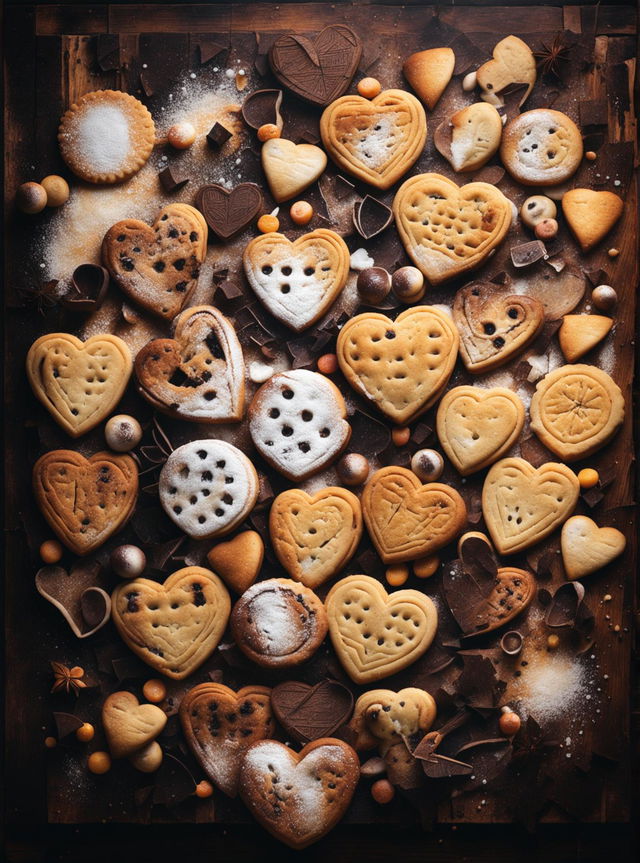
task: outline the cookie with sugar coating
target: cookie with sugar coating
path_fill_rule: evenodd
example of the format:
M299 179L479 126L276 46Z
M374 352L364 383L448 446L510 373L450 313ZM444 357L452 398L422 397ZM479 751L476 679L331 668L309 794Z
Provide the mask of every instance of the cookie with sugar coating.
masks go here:
M485 102L478 102L459 110L438 126L434 135L434 143L439 152L448 160L454 170L458 172L467 172L477 170L488 162L499 148L503 129L500 115L495 107Z
M580 130L572 120L564 113L547 108L528 111L515 117L504 128L500 149L500 156L509 174L520 183L531 186L551 186L565 182L574 174L581 162L583 154L583 143Z

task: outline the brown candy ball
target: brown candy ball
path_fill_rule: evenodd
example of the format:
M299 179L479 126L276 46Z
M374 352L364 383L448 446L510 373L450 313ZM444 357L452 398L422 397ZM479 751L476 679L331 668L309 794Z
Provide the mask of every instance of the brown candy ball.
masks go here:
M508 711L503 708L504 711L500 717L499 722L500 731L507 736L513 736L519 731L521 724L521 720L517 713L510 710Z
M444 466L444 461L441 455L437 451L430 449L423 449L417 451L413 456L411 462L411 469L422 482L430 482L437 481L443 472Z
M395 795L395 791L394 787L388 779L381 779L372 784L371 790L371 794L373 798L377 803L382 805L390 803L393 799Z
M608 312L612 311L615 307L618 299L616 291L610 285L598 285L593 291L591 297L593 303L596 308L601 311Z
M106 773L111 769L111 759L108 753L104 751L96 751L90 755L87 762L87 766L90 772L98 775Z
M370 470L368 461L363 455L356 453L349 453L341 458L337 465L337 473L342 482L346 485L355 486L364 483L368 476Z
M76 730L75 734L78 741L83 742L88 742L92 740L95 734L95 730L93 725L86 722Z
M392 430L392 438L393 442L396 447L401 447L406 445L409 441L411 434L410 428L406 427L397 427Z
M110 418L105 425L105 439L109 448L117 452L127 452L134 448L140 441L142 437L142 429L139 422L133 417L128 415L117 415Z
M142 693L145 699L150 702L156 704L160 703L167 697L167 690L166 686L162 680L156 678L154 679L150 679L145 682L142 689Z
M63 205L69 198L70 192L68 183L64 178L58 175L49 175L43 179L41 185L45 189L47 196L47 206L52 207L58 207Z
M39 551L42 561L46 564L51 565L59 562L63 555L64 550L62 544L56 540L47 540L41 544Z
M26 214L36 214L42 211L47 205L47 193L45 189L41 184L33 182L27 182L18 187L15 198L16 205L20 211Z
M130 579L138 577L143 573L146 567L146 557L143 551L137 546L130 544L125 544L114 549L110 557L110 565L112 570L120 577L126 579Z
M361 297L364 301L375 305L384 301L388 294L391 288L391 278L388 272L384 268L378 267L368 267L360 272L357 279L357 289Z
M412 266L406 266L395 271L392 277L392 289L400 301L407 303L413 302L423 298L425 291L424 276L420 270Z

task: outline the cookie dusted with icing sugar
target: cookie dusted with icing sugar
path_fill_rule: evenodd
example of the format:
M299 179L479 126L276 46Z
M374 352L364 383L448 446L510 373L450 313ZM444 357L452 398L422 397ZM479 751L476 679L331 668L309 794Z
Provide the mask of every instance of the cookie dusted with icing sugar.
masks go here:
M351 428L346 419L346 408L343 398L336 386L324 376L307 370L297 369L273 375L256 393L249 408L249 429L255 447L270 465L293 481L301 480L317 472L330 463L344 450L351 436Z
M242 452L231 444L216 439L195 440L178 448L170 455L162 469L159 481L159 494L161 505L169 517L186 533L194 539L204 539L226 534L243 521L255 505L259 490L257 474L252 464Z
M504 166L514 179L525 185L545 186L559 184L569 179L579 167L583 154L583 144L580 130L570 118L561 112L549 109L535 109L519 115L509 122L503 131L500 153Z

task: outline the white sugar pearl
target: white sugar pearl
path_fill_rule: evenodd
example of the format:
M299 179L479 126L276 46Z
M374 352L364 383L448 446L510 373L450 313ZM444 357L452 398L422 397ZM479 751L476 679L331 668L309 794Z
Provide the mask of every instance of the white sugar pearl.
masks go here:
M462 87L463 91L468 92L472 91L476 87L477 83L477 71L472 71L467 74L464 78L462 82Z
M109 448L117 452L127 452L137 446L142 437L142 429L139 422L133 417L128 415L116 415L108 420L105 426L105 439Z

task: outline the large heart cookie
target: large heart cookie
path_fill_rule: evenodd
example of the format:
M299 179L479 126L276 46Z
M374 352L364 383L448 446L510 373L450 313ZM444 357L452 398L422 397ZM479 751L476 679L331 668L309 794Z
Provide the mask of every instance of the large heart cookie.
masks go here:
M131 456L100 452L87 459L78 452L67 450L55 450L42 455L33 467L33 488L41 511L51 527L64 544L77 555L86 555L101 545L124 525L133 511L136 502L138 489L138 472L136 463Z
M625 551L626 543L625 535L614 527L600 527L591 519L585 516L573 516L566 521L561 531L561 549L564 567L568 578L572 580L584 577L605 567Z
M188 691L180 703L180 719L187 743L208 777L217 787L230 797L236 797L242 759L246 751L253 743L272 736L275 730L270 701L270 689L262 686L247 686L236 692L224 685L213 682L205 682Z
M524 424L525 410L523 403L510 389L498 388L485 390L471 386L459 386L447 392L439 404L437 415L437 433L442 447L458 472L465 476L480 470L502 457L517 440Z
M209 570L195 566L189 566L172 574L161 584L141 577L118 585L112 595L112 618L120 635L132 651L151 667L170 678L178 680L186 677L202 664L216 648L226 627L231 607L229 595L222 581Z
M307 745L298 753L273 740L257 742L250 747L242 763L239 788L240 796L256 820L277 839L298 850L306 847L328 833L339 821L348 807L357 786L360 768L358 756L349 745L339 739L322 738Z
M114 758L126 757L140 750L157 737L166 725L167 717L163 710L153 704L140 704L135 695L127 691L117 691L106 698L102 710L102 723L111 753Z
M193 538L202 539L222 535L231 531L249 514L256 502L259 490L257 474L252 464L242 452L233 445L217 439L190 441L172 452L160 473L159 486L159 496L162 507L179 528Z
M418 306L403 312L393 321L381 313L365 313L349 320L338 335L336 351L341 370L352 387L374 403L382 412L396 423L405 425L427 409L437 400L447 383L455 365L459 340L457 332L450 318L439 310L426 306Z
M349 85L358 66L362 49L360 40L353 30L344 25L334 25L324 28L313 40L297 33L284 34L276 39L269 51L269 60L273 73L283 85L300 97L316 105L323 106L342 95Z
M381 583L375 579L364 575L352 575L336 583L327 596L325 604L329 621L329 631L334 648L346 672L356 684L364 684L394 674L417 660L428 649L434 638L437 626L437 612L432 600L418 590L400 590L388 595Z
M283 492L275 498L270 512L269 525L271 539L275 553L283 566L294 580L314 589L338 573L352 557L362 534L362 517L359 499L348 490L338 487L327 487L311 495L300 489L291 489Z
M414 472L398 466L387 466L376 471L366 485L362 497L363 514L368 531L377 551L384 563L396 563L415 560L431 555L438 549L452 541L461 531L467 519L465 503L457 491L449 486L439 483L422 484Z
M208 231L204 218L198 210L186 204L171 204L164 208L152 226L138 220L129 219L118 222L107 231L102 244L102 259L112 278L128 298L146 310L167 319L172 319L184 306L197 282L201 265L206 256Z
M258 298L273 315L291 329L298 332L307 328L315 322L326 312L345 286L348 277L350 256L348 248L340 236L331 230L319 229L302 236L292 242L280 233L270 233L257 237L248 244L243 255L244 269L248 280Z
M476 182L460 187L442 175L427 173L412 177L403 183L393 200L393 210L398 231L407 253L432 285L439 284L480 266L504 239L511 225L512 205L496 187L486 183Z
M97 425L112 412L126 389L132 370L132 358L128 346L118 337L108 334L92 336L84 343L73 335L62 333L54 333L40 337L31 347L26 361L27 376L35 395L58 423L73 438L79 437Z
M196 306L183 311L176 321L174 338L155 339L142 348L136 356L135 369L140 394L159 410L177 418L195 422L216 423L242 420L244 408L244 385L245 369L242 349L232 325L218 310L210 306Z
M579 494L579 484L576 476L565 464L547 463L536 469L522 458L507 458L498 462L489 470L483 486L482 499L483 515L495 546L501 554L512 554L523 550L539 542L563 523L575 507Z
M422 736L428 732L436 717L436 705L432 696L424 690L409 686L396 692L386 689L369 690L359 697L356 703L350 727L357 736L353 746L357 749L370 749L379 746L384 754L388 747L406 738L411 738L418 734Z
M335 459L347 445L352 430L346 419L346 409L343 398L336 386L327 378L317 373L301 369L274 374L256 393L249 408L249 430L256 448L267 462L290 479L297 481L316 473Z
M366 99L357 95L347 95L331 103L323 112L320 122L320 131L324 146L338 166L363 181L383 190L388 189L408 171L421 154L426 140L427 128L425 111L419 101L411 94L399 89L389 89L372 99Z
M581 188L576 188L565 193L562 198L562 207L563 213L571 230L580 244L582 251L586 252L592 249L613 227L621 216L624 209L624 202L618 195L609 191L599 191Z
M261 150L261 162L272 196L278 204L298 195L320 177L327 165L327 157L323 150L312 144L296 144L288 139L279 138L266 141Z
M563 459L573 461L589 456L608 443L624 422L625 402L621 390L608 374L595 366L577 364L563 366L546 375L538 384L530 405L531 428L546 447Z
M197 193L196 205L203 215L210 230L224 242L246 227L259 215L263 206L263 198L259 187L253 183L242 183L230 190L218 184L210 184L202 186Z
M472 373L481 373L502 365L532 342L541 330L545 318L543 305L539 300L523 295L512 295L497 291L495 285L478 281L469 284L456 293L453 308L453 319L460 335L460 353L466 368Z

